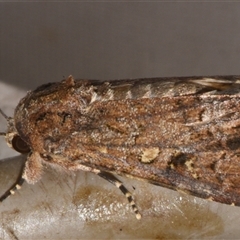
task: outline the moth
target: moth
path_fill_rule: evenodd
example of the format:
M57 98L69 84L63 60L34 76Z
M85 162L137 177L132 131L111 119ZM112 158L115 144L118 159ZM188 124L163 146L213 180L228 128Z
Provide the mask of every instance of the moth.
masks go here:
M44 165L71 171L83 170L94 173L115 185L125 194L137 218L141 219L141 215L130 193L114 175L122 175L147 181L153 184L190 194L198 197L236 206L240 205L240 99L240 76L189 77L134 79L110 81L84 80L75 80L70 76L61 82L45 84L30 92L21 100L15 110L14 117L8 117L1 111L8 123L8 130L3 134L8 145L21 153L28 153L22 174L14 186L3 194L0 198L1 202L22 185L25 180L32 185L41 179Z

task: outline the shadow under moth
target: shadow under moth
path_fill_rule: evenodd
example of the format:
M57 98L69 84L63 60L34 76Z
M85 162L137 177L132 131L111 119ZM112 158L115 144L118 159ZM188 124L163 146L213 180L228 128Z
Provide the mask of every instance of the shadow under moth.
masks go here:
M157 185L184 192L202 198L233 205L240 205L240 110L240 76L158 78L118 80L114 81L75 80L71 76L60 82L45 84L30 92L21 100L15 110L14 117L8 117L1 111L2 115L8 120L8 131L0 134L5 136L7 144L17 151L28 154L21 176L13 186L0 197L1 202L18 189L25 180L32 185L41 178L44 164L57 168L62 168L68 171L74 171L81 170L93 172L115 185L125 194L138 219L142 218L131 195L124 186L113 174L121 175L144 180Z

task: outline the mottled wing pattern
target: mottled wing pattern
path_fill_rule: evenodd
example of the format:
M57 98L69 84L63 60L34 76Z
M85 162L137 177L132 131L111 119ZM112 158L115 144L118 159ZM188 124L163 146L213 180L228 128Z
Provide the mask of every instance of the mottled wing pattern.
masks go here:
M240 205L240 189L238 185L240 178L239 174L240 170L240 151L239 126L240 122L239 105L239 76L224 77L201 77L141 79L111 81L67 80L57 84L50 84L42 87L32 92L20 102L15 114L16 127L20 135L47 163L58 165L70 170L87 168L124 175L146 180L152 183L223 203ZM22 109L27 109L23 115Z

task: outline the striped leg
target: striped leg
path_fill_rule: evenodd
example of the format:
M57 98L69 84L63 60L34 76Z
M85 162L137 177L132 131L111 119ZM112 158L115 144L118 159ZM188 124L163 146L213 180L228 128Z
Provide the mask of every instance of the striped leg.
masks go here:
M23 184L25 180L21 177L20 177L15 184L0 197L0 202L2 202L8 197L11 195L12 195L16 192L15 191L20 189L22 184Z
M100 172L96 174L113 184L120 189L123 194L125 195L129 202L132 208L136 215L137 220L138 219L141 219L141 214L140 214L134 201L131 194L124 186L121 181L118 180L115 176L110 173L106 172Z
M21 189L21 187L25 180L22 176L25 166L25 164L23 164L21 168L21 170L18 178L14 184L2 195L0 197L0 202L2 202L8 197L11 195L12 195L16 192L14 191Z

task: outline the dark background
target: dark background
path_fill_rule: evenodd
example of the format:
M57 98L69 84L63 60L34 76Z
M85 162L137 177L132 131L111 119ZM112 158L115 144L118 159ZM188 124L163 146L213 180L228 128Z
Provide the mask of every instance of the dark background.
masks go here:
M57 81L71 74L76 78L109 79L148 77L231 74L239 74L240 43L240 7L239 3L209 2L114 2L49 2L42 3L36 2L28 2L22 3L13 2L9 3L1 3L0 14L0 80L28 89L32 89L44 82Z

